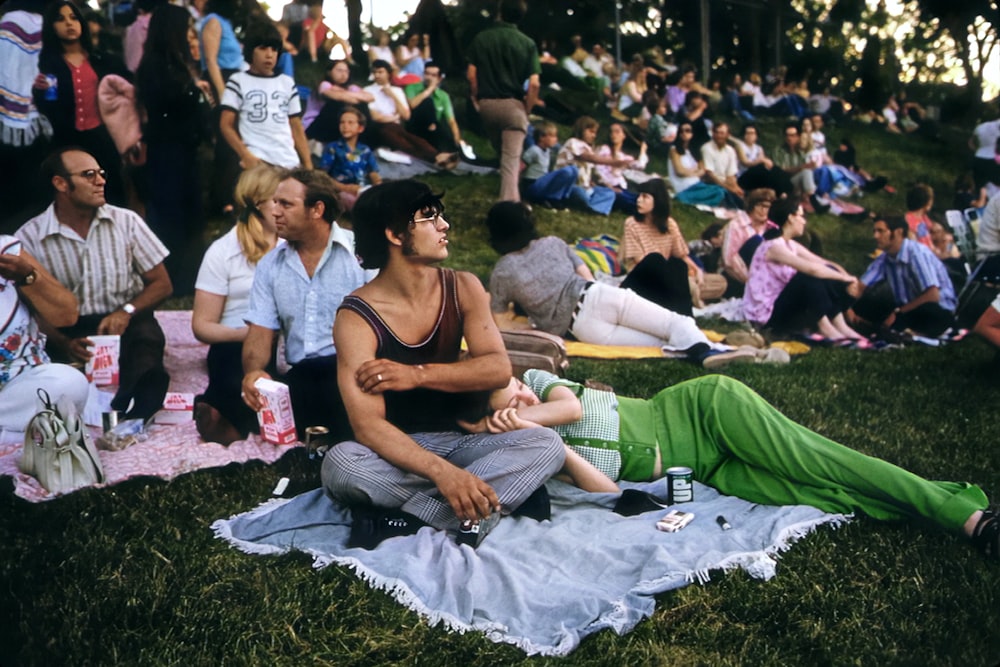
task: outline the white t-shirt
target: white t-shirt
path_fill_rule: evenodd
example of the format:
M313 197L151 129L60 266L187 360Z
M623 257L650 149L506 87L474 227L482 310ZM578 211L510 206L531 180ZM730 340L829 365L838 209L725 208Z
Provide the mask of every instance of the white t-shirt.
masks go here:
M720 148L712 140L702 145L701 149L702 161L707 171L711 172L717 177L724 179L731 176L736 176L738 171L738 159L734 148L727 144Z
M390 86L390 93L386 93L382 86L375 83L364 88L364 91L371 93L375 99L368 106L370 111L376 111L381 114L389 116L398 117L396 102L392 96L394 96L401 101L404 106L408 105L404 91L400 88L395 86Z
M995 120L982 123L975 127L974 134L977 143L977 147L975 153L976 158L991 160L995 158L997 141L1000 137L1000 120Z
M254 276L255 266L250 264L239 245L235 227L211 244L205 253L196 279L195 288L209 293L226 297L225 304L219 324L233 328L241 328L245 326L244 317L249 307L249 296ZM283 244L284 240L279 238L278 245Z
M300 166L300 159L295 149L289 118L302 115L303 109L294 80L285 74L279 74L269 77L258 76L247 72L239 72L232 75L226 84L222 99L222 107L237 111L239 134L247 148L253 155L270 164L285 168L294 168Z
M885 107L882 111L882 114L885 119L887 124L891 125L895 125L898 121L898 117L896 111L889 107Z

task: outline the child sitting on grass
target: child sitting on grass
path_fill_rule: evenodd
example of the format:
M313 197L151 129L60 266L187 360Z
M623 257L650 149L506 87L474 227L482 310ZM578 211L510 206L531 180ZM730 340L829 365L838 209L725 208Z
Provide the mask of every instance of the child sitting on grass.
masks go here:
M380 184L382 180L378 170L378 165L373 152L368 146L358 141L365 128L365 115L356 107L346 107L341 113L339 127L341 138L326 145L320 163L320 168L326 171L334 179L338 200L345 212L351 211L357 198L361 192L371 186Z

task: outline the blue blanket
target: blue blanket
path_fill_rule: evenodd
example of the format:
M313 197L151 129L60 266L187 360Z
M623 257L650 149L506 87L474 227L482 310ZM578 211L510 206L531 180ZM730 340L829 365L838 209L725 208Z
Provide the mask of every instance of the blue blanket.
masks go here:
M552 520L543 522L506 516L477 549L457 545L451 535L426 527L414 535L387 540L371 551L345 548L350 530L350 512L331 501L318 489L287 500L272 500L251 511L213 524L216 535L249 554L281 554L295 549L313 555L315 568L336 564L349 567L372 586L385 591L435 625L442 622L451 631L481 631L493 641L516 644L528 654L568 655L586 635L608 627L623 635L655 610L654 594L709 579L709 571L742 568L752 576L765 580L775 575L775 555L822 523L838 524L850 518L803 506L764 506L722 495L707 486L695 484L695 501L678 507L696 514L693 522L678 533L659 532L653 524L666 510L625 518L612 512L617 495L588 493L554 480L548 483L552 504ZM665 496L664 481L622 485ZM724 532L715 519L722 514L733 528Z

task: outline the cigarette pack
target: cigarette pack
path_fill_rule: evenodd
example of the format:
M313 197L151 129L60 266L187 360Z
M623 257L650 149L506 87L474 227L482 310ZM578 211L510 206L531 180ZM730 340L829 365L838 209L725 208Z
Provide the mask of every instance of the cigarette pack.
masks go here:
M677 510L672 510L657 521L656 526L657 529L664 532L675 532L680 530L690 523L694 518L694 514Z
M260 378L254 384L260 393L262 405L257 414L260 427L261 436L268 442L282 445L295 443L298 439L290 399L289 390L286 384L265 378Z
M89 381L98 387L109 386L118 386L119 380L120 335L94 335L88 337L93 344L90 348L91 356L85 367L85 373Z

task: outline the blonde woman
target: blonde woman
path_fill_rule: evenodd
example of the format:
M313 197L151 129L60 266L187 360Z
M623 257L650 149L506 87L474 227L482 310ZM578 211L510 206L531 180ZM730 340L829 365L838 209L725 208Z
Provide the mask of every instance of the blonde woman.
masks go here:
M281 177L281 171L269 165L259 165L243 172L233 193L239 221L231 230L212 244L206 252L196 279L192 324L193 333L199 341L209 344L208 361L209 384L204 393L196 398L194 414L198 430L203 439L228 445L235 440L244 439L251 430L256 430L256 416L241 400L242 364L242 344L248 330L243 318L249 304L249 295L257 262L279 243L273 217L273 196Z

